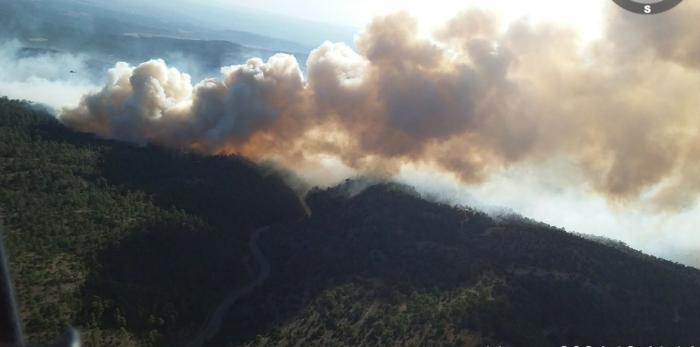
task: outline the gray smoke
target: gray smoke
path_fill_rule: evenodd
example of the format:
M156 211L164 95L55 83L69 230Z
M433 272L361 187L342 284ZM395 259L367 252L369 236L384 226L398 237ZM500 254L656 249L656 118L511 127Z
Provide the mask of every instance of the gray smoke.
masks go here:
M109 81L101 91L84 96L78 107L64 109L60 117L68 125L106 137L196 150L208 153L236 153L260 160L273 160L291 168L305 168L330 159L357 172L392 177L407 165L419 165L451 174L464 183L478 184L515 165L531 165L558 158L567 158L582 174L582 180L569 183L589 187L613 204L642 203L671 212L693 207L700 188L700 144L696 136L700 129L697 113L700 103L695 91L700 82L698 31L693 29L693 21L700 13L700 5L686 2L682 9L655 17L655 25L648 25L645 18L610 10L606 36L583 48L575 31L551 25L533 25L523 21L512 23L505 32L492 14L472 9L452 19L430 39L418 35L416 19L402 13L375 19L356 39L357 52L346 45L327 42L311 52L306 63L306 79L293 55L278 54L265 61L253 58L244 64L222 68L221 77L192 84L188 75L167 66L163 60L151 60L135 67L119 63L109 72Z

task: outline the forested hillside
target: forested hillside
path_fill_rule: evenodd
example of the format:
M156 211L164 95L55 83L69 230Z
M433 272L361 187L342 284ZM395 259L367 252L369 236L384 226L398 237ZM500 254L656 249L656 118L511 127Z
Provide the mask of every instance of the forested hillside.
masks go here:
M304 214L296 195L277 176L266 173L244 159L231 157L206 157L95 139L90 135L74 133L61 125L51 116L29 104L2 98L0 102L0 218L6 229L5 235L21 311L30 341L44 342L56 337L70 324L81 328L86 346L170 346L188 336L201 324L211 306L232 288L245 283L251 277L247 239L253 229L270 223L297 220Z
M267 285L229 314L227 328L211 346L380 346L493 346L530 347L573 345L692 345L700 340L700 296L700 271L635 252L590 241L555 228L518 217L495 219L477 211L433 203L423 199L406 187L393 184L375 185L356 195L351 195L350 182L332 189L312 191L306 198L313 215L302 223L280 227L266 235L267 254L273 257L273 274Z
M69 324L81 328L86 346L181 346L201 327L211 309L236 288L244 287L257 277L260 266L247 248L252 231L265 229L256 244L272 269L264 282L232 305L210 346L490 346L533 347L571 345L691 345L700 342L700 271L609 243L603 244L518 216L495 218L474 210L426 201L408 187L387 183L356 190L356 180L332 188L311 190L304 199L312 214L308 217L296 194L276 175L241 158L197 155L107 141L69 130L30 104L0 98L0 211L22 316L31 341L42 342L59 335Z

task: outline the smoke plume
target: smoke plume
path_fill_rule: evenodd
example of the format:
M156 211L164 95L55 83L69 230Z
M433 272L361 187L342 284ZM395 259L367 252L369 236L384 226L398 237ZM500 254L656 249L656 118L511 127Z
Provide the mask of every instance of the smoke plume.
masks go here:
M241 65L223 67L219 78L192 83L188 75L166 65L163 60L152 60L133 67L121 62L109 71L108 81L100 91L84 96L78 107L64 109L60 117L67 125L105 137L213 153L234 153L260 160L272 160L294 169L329 157L358 172L392 176L407 164L425 166L447 172L466 184L478 183L515 165L537 163L559 159L571 162L582 175L572 175L569 183L592 188L613 204L642 202L670 211L692 207L700 190L700 152L697 88L700 84L700 38L693 21L700 16L700 4L685 2L678 9L651 19L609 7L606 33L596 41L583 44L575 31L555 26L518 21L504 29L495 16L482 10L469 10L453 18L430 38L420 36L415 18L403 13L377 18L356 39L357 51L344 44L326 42L309 54L304 77L294 56L278 54L265 61L255 58Z

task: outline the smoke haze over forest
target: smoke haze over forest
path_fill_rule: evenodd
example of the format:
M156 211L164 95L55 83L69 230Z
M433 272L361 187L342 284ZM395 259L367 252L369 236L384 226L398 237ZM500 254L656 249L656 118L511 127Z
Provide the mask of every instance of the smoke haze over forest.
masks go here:
M326 42L307 52L274 49L274 41L264 49L224 45L230 54L205 62L199 37L185 43L160 39L164 45L186 45L185 54L176 49L161 56L147 50L139 54L55 51L27 52L27 38L10 38L0 45L0 94L33 100L53 106L62 122L78 130L94 133L101 137L214 154L239 154L258 161L270 161L293 171L313 184L328 185L356 175L391 178L417 185L422 192L452 202L502 207L567 229L620 239L646 251L697 266L700 260L692 256L700 247L693 223L700 191L700 151L697 88L700 84L700 38L692 29L700 8L695 2L685 1L680 10L654 17L655 25L649 26L646 17L632 16L612 5L606 7L602 37L584 41L576 30L559 24L521 20L506 22L487 9L467 9L440 25L429 37L420 31L420 19L403 12L376 17L355 36L354 42ZM299 48L285 41L285 48ZM147 40L154 38L142 35L136 39ZM124 59L109 60L122 54Z

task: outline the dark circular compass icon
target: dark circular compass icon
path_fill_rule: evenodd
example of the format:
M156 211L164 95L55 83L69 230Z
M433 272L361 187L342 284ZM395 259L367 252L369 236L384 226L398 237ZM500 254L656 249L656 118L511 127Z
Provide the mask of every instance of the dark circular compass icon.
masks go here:
M683 1L681 0L613 0L616 4L625 9L632 12L645 15L651 15L661 13L669 10L675 7Z

